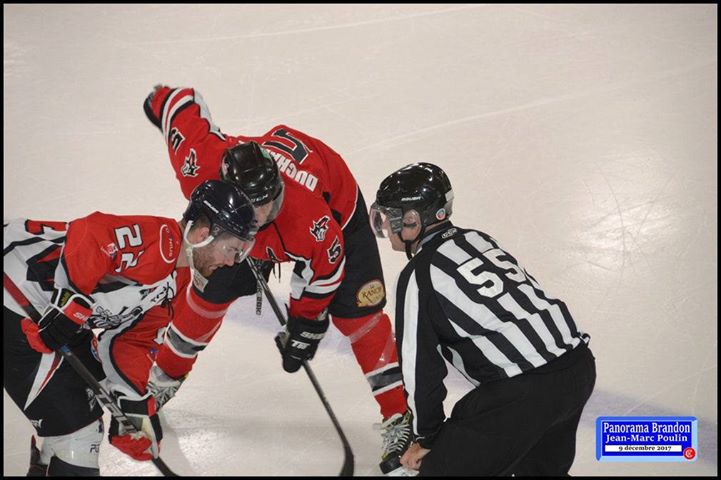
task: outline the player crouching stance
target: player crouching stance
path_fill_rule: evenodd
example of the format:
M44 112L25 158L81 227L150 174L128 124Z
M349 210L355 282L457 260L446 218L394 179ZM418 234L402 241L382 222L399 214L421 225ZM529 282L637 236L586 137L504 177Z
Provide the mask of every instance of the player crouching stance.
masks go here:
M136 460L149 460L158 456L162 436L155 399L147 389L148 375L163 331L173 317L188 311L188 284L202 285L215 269L243 261L253 245L257 228L252 203L236 186L210 179L196 187L181 221L153 216L119 216L97 212L69 222L42 222L20 219L4 225L4 388L43 439L41 448L33 447L29 476L99 476L98 454L103 432L102 411L91 389L56 350L66 345L93 375L114 393L116 402L140 433L128 434L113 418L109 431L110 443ZM97 340L93 331L101 331Z

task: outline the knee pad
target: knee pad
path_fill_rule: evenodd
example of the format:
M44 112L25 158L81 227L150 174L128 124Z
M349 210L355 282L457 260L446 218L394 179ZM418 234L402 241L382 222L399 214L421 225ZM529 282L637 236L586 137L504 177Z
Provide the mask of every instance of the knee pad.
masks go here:
M43 443L40 454L42 463L49 465L48 473L52 475L90 475L87 470L95 470L95 475L99 473L99 466L98 462L99 450L103 437L103 424L101 418L70 434L48 437L43 437ZM59 472L67 472L70 468L75 473L54 473L50 471L54 468Z

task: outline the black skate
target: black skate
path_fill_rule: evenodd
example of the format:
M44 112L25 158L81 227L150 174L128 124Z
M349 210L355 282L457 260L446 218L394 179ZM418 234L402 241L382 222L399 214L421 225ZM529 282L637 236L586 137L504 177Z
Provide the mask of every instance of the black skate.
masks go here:
M410 411L403 414L396 414L386 419L379 425L383 439L383 447L382 460L379 466L384 475L393 476L413 476L417 473L407 470L400 464L400 459L410 445L412 436L411 421L412 417Z

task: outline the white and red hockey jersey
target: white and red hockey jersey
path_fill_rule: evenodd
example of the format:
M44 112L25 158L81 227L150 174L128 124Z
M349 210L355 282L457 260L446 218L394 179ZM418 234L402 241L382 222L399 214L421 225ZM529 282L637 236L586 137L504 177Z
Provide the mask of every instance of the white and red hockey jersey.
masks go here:
M97 212L69 222L44 222L21 219L9 222L4 228L4 271L38 313L43 312L50 302L54 288L69 289L90 297L93 302L92 314L87 324L90 328L103 330L98 339L98 352L108 379L117 389L129 395L145 393L149 369L152 364L153 349L157 347L160 336L170 320L169 314L185 296L177 294L186 290L190 279L189 268L176 269L176 262L181 251L182 235L177 222L172 219L148 216L118 216ZM28 316L25 312L6 292L3 304L19 315ZM155 309L159 314L149 317L144 314Z

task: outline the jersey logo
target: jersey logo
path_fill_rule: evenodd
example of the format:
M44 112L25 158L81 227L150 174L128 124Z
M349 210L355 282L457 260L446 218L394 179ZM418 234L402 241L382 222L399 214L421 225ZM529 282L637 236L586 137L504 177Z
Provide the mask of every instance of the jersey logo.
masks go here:
M340 256L342 252L342 249L340 245L339 238L336 236L333 242L327 251L330 264L334 264Z
M116 244L114 243L108 243L105 247L101 247L101 251L107 255L110 259L112 261L114 261L118 253L118 249Z
M143 312L142 306L136 306L131 309L129 313L125 313L129 307L123 307L122 311L117 314L113 314L110 310L106 309L101 306L97 306L93 314L88 321L88 323L92 328L113 329L120 325L121 323L135 321Z
M163 224L160 228L160 252L162 260L168 264L172 264L176 260L175 251L175 242L173 234L170 228L167 224Z
M378 305L385 297L385 292L383 284L380 280L375 279L363 285L358 291L356 295L357 305L359 307L370 307Z
M452 228L442 234L442 238L445 239L446 239L454 235L457 231L457 229L456 228Z
M145 290L141 290L141 297L143 301L149 301L151 304L156 305L166 306L168 302L172 300L175 296L175 291L172 286L166 283L166 284L160 286L153 289ZM150 294L154 295L147 300L146 299Z
M196 154L195 150L191 148L189 155L185 158L184 163L181 169L182 175L186 177L196 177L197 173L200 168L197 164Z
M169 137L169 142L170 146L176 154L179 147L185 139L183 135L179 131L177 128L172 128Z
M310 232L316 240L318 242L322 242L325 238L328 228L329 216L323 216L318 220L313 222L313 226L310 230Z

